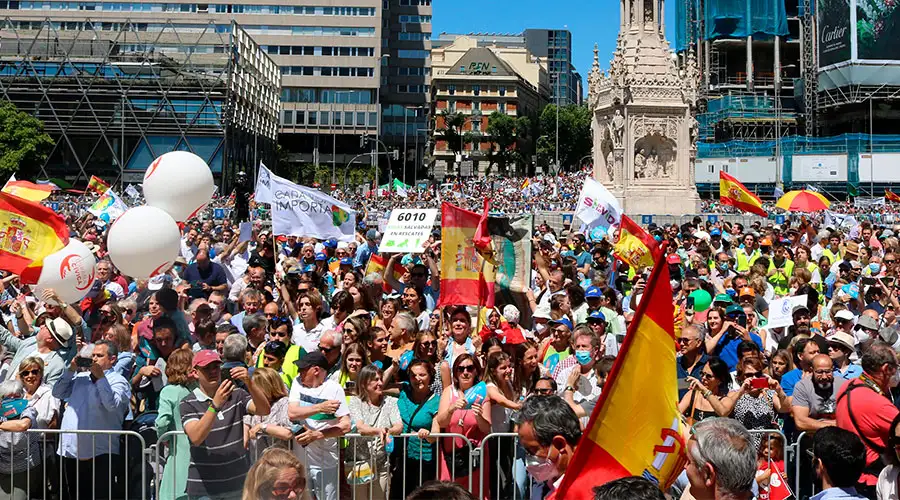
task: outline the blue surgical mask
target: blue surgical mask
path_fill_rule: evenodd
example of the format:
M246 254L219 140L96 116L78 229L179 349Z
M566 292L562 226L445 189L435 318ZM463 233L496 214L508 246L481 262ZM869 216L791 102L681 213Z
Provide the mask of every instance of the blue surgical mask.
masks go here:
M590 350L575 350L575 357L577 361L580 365L586 365L590 364L593 360L592 354Z

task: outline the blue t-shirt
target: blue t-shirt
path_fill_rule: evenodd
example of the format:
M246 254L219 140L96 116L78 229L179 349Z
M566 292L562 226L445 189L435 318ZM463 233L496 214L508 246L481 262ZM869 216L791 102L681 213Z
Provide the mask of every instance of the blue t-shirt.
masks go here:
M729 337L728 334L723 334L717 345L714 353L728 365L729 370L734 371L738 363L737 349L741 342L743 342L743 337ZM763 348L761 338L754 333L750 333L751 340L759 346L760 350Z
M210 286L219 286L227 283L227 278L221 265L211 261L207 270L201 270L196 263L186 267L184 274L184 280L192 284L189 292L190 298L198 298L205 297L209 294L198 286L194 286L200 283L205 283Z
M580 268L587 264L590 264L593 259L591 252L583 251L579 254L575 255L577 266Z
M787 396L792 396L794 389L796 385L802 378L803 371L797 368L796 368L788 372L783 375L780 383L784 391Z

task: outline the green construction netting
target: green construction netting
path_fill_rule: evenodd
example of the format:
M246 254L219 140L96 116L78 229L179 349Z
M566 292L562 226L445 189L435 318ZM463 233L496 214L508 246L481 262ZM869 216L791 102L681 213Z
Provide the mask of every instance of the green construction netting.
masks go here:
M701 6L698 0L681 0L676 3L676 51L683 51L692 40L726 38L741 38L749 36L788 36L787 15L785 3L791 0L708 0ZM706 20L704 33L699 33L696 24L690 25L687 21L689 14L695 19L701 16Z

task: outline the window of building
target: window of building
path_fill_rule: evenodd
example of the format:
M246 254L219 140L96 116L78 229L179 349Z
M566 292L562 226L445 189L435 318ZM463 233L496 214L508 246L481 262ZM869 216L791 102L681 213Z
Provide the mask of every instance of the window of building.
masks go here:
M313 111L309 113L307 123L309 125L317 125L317 118L318 116L316 112Z
M283 118L282 123L286 125L293 125L294 121L294 111L292 110L284 110L283 113Z
M472 91L473 95L478 96L480 95L480 85L473 85L472 87Z
M298 111L300 110L296 111L296 119L295 123L298 125L304 125L306 122L305 111Z

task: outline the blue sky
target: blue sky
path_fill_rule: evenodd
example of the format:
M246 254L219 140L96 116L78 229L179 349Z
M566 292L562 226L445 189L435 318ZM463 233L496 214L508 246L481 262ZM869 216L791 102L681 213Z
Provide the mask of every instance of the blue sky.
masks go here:
M594 43L599 44L599 57L601 68L608 68L618 32L619 14L619 3L615 0L555 0L551 2L535 0L434 0L433 5L433 37L442 32L455 33L484 32L505 33L519 33L527 28L560 29L567 27L573 34L573 63L582 76L586 91L586 79L592 63ZM674 0L668 0L665 5L667 36L671 43L674 36Z

